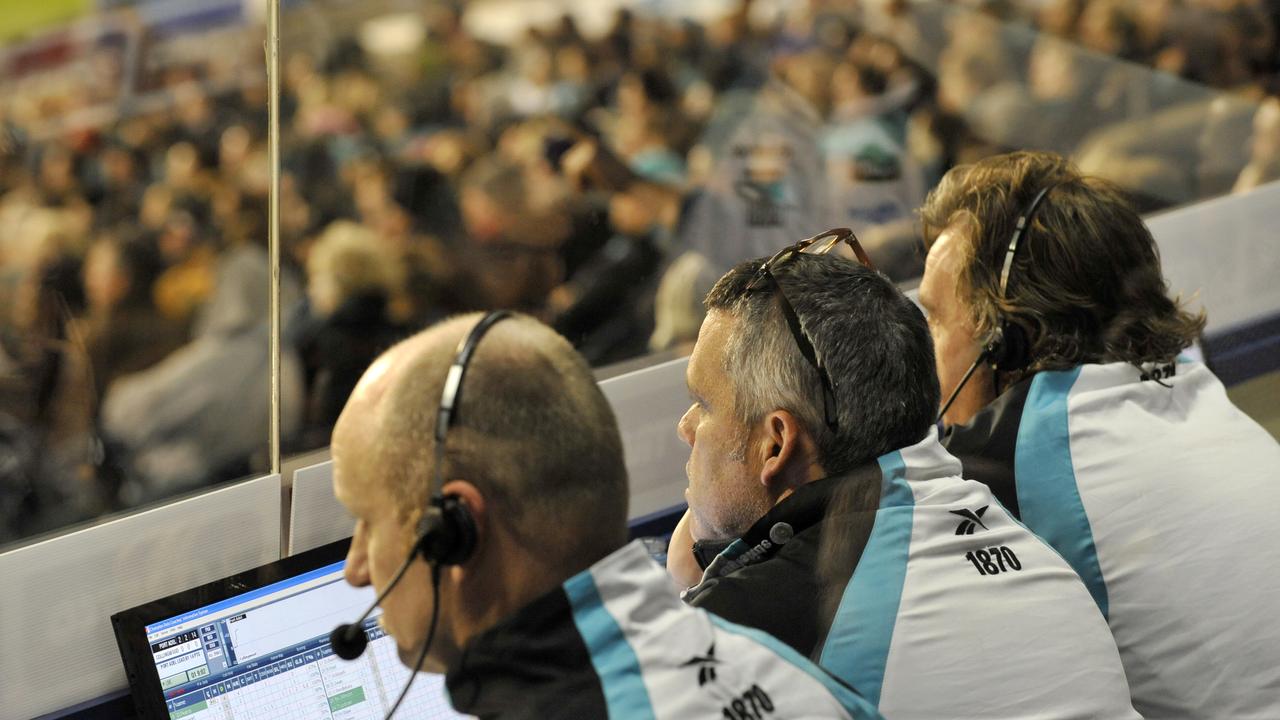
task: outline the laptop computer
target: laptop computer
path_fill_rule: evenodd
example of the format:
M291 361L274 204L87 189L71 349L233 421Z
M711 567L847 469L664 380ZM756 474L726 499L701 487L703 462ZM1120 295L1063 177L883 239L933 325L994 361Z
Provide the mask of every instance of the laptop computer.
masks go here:
M348 663L332 653L328 637L335 625L355 619L375 598L372 588L353 588L342 578L347 539L118 613L111 618L139 717L200 720L235 718L239 720L381 720L395 701L411 674L398 659L394 641L377 626L378 611L364 623L370 641L364 655ZM431 720L463 718L452 710L444 693L442 675L420 675L396 715Z

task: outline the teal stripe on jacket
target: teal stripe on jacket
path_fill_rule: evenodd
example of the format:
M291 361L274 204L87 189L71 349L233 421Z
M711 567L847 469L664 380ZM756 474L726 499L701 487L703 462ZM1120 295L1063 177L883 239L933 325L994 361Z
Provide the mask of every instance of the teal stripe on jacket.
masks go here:
M1045 539L1075 570L1083 580L1104 616L1108 616L1109 602L1090 523L1082 503L1071 456L1067 398L1081 371L1079 367L1072 370L1040 372L1034 377L1020 422L1015 453L1015 472L1018 502L1022 522L1035 533Z
M590 571L584 571L567 580L563 586L572 608L574 621L590 655L591 661L600 680L610 718L617 720L653 720L655 716L637 656L618 623L605 606Z
M878 458L882 473L881 501L867 545L844 593L834 618L820 658L820 665L854 687L873 704L878 706L891 642L901 601L914 517L914 497L906 479L906 468L901 453L896 451Z

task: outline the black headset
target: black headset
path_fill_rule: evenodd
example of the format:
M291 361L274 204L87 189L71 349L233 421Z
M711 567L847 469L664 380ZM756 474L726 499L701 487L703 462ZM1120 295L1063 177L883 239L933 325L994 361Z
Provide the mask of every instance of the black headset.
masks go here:
M995 372L1015 372L1027 368L1031 362L1031 342L1023 326L1004 316L997 304L997 315L994 329L983 343L983 350L968 369L939 412L936 422L940 422L979 365L986 361ZM1000 273L999 298L1002 304L1006 299L1009 281L1016 252L1022 238L1040 204L1055 185L1048 185L1039 191L1018 218L1004 257Z
M471 359L481 339L494 324L512 315L511 311L501 310L487 313L460 343L446 377L438 410L434 434L435 451L434 480L430 502L417 528L418 537L413 550L430 564L445 565L458 565L467 561L475 550L477 535L476 523L468 508L454 495L443 495L445 453L447 434L455 419L461 398L462 384Z

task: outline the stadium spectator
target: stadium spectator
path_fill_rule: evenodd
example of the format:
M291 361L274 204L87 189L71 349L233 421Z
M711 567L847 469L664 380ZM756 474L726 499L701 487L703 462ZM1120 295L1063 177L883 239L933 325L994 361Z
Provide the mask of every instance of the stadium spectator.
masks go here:
M1273 96L1265 100L1258 108L1253 119L1248 161L1232 188L1233 192L1244 192L1260 185L1280 179L1280 97Z
M253 244L229 251L220 261L213 295L196 322L193 339L153 367L119 380L108 390L102 406L103 433L124 448L132 473L125 500L136 503L199 487L217 478L247 474L251 457L265 449L269 414L270 348L267 317L267 253ZM288 436L298 430L302 407L302 375L295 352L285 348L281 362L282 434ZM295 285L285 282L284 300L292 300Z
M306 395L301 446L308 447L323 445L347 398L365 370L375 358L406 334L405 328L393 319L390 304L404 292L404 281L394 257L372 231L349 221L338 221L329 226L309 251L307 263L307 290L310 315L292 335L303 366Z
M185 341L181 326L162 315L154 303L154 287L162 266L156 249L141 241L123 241L107 234L92 244L86 255L83 280L88 309L85 319L85 341L91 362L96 391L95 404L117 378L149 368L178 347Z

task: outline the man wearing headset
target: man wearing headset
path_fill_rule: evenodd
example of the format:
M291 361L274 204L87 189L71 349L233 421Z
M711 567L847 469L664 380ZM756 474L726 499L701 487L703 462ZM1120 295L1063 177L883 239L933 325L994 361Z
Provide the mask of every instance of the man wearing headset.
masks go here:
M962 479L960 463L941 447L934 421L939 392L929 331L919 309L884 276L862 264L823 251L844 239L868 263L851 233L837 229L790 247L772 258L743 262L721 278L705 299L708 311L689 362L686 379L693 404L677 425L680 436L690 445L688 511L673 540L668 562L674 576L693 586L685 595L691 604L770 633L851 684L889 718L1134 718L1115 643L1080 579L1061 558L1008 515L981 484Z
M1178 356L1203 329L1204 317L1188 313L1169 297L1154 240L1131 204L1110 183L1081 175L1067 160L1049 153L1024 152L990 158L950 171L921 209L930 247L920 293L937 349L949 449L963 460L966 475L987 483L1005 508L1056 548L1077 570L1109 622L1123 659L1135 707L1149 718L1280 718L1280 564L1280 445L1231 403L1218 379L1203 365Z
M685 606L640 543L626 544L627 484L620 437L614 417L587 364L563 338L531 318L500 312L448 320L395 346L372 365L360 381L337 423L332 444L335 494L358 520L345 570L350 584L378 589L382 625L394 639L406 666L446 672L446 685L455 710L486 718L841 718L879 718L862 698L771 638Z

